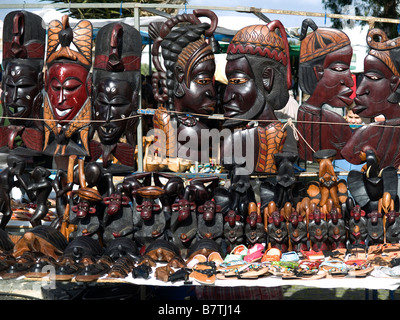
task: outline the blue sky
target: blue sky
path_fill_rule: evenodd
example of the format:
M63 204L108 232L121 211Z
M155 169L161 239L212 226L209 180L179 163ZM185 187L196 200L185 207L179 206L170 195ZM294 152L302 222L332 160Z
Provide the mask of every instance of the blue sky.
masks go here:
M245 0L247 1L239 0L189 0L188 5L205 6L211 6L234 7L240 6L262 8L287 10L302 11L324 13L324 9L321 0ZM268 17L272 20L278 19L283 23L285 27L297 27L301 25L301 23L305 17L301 16L286 15L268 14ZM0 3L8 3L6 4L14 3L18 4L29 3L42 3L37 0L1 0ZM236 12L220 11L216 11L217 15L249 15L247 14L240 14ZM0 9L0 20L3 20L5 16L10 10ZM313 18L319 26L325 23L325 18ZM330 19L327 19L327 24L330 25Z
M321 13L325 13L324 7L321 0L248 0L244 1L242 0L188 0L189 5L233 7L241 6L250 7L269 9L289 10L296 11L301 11ZM301 22L307 17L301 16L291 15L265 14L272 20L280 20L285 27L296 27L301 26ZM239 13L232 11L214 11L219 15L238 15ZM319 25L325 24L325 18L320 18L314 17L313 20ZM326 21L327 26L331 25L329 17ZM239 14L242 15L249 15L247 14Z

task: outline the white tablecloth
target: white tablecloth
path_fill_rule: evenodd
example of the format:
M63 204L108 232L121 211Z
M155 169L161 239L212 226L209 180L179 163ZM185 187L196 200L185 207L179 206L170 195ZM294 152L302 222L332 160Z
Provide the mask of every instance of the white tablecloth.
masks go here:
M313 280L301 279L287 280L277 276L270 275L255 279L217 279L213 285L216 286L226 287L243 286L255 286L272 287L290 285L323 288L338 288L361 289L378 289L394 290L398 289L400 285L400 277L377 277L369 275L369 276L362 278L357 278L350 276L335 278L325 278ZM184 281L170 282L171 281L165 282L157 279L154 275L155 267L152 267L153 271L150 275L150 279L133 278L131 273L125 279L115 279L111 281L118 281L130 283L138 285L159 286L172 286L195 285L203 285L194 280L189 284L185 284ZM104 277L98 280L98 282L107 282L111 280Z

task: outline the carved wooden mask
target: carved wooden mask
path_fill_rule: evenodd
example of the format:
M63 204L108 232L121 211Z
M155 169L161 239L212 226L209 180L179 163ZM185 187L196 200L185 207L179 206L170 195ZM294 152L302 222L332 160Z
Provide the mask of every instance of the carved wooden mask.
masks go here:
M100 140L103 145L111 145L117 143L125 132L129 142L135 144L135 142L132 136L136 131L137 118L129 118L137 114L138 100L138 93L140 82L141 48L142 43L140 33L135 28L124 23L111 23L101 28L97 34L96 41L95 58L93 72L93 104L95 113L93 118L96 120L104 120L104 123L95 123L96 129Z
M26 118L38 119L40 116L40 110L42 102L43 75L42 71L44 62L45 48L45 40L46 32L44 22L40 16L26 11L14 11L6 15L4 22L3 35L3 60L2 103L4 110L4 114L8 116L11 124L16 125L26 125L27 121Z

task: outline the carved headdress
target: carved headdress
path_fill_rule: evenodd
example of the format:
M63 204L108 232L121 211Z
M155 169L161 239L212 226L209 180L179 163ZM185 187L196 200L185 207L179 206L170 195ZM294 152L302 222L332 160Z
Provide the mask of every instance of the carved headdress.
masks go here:
M208 59L213 59L214 57L211 45L206 41L205 37L211 37L216 29L218 20L214 12L207 10L194 10L192 14L182 14L167 20L161 27L156 24L151 24L149 28L149 33L154 42L152 50L153 62L158 73L153 74L153 92L157 101L161 103L169 103L170 108L173 103L173 94L176 89L176 82L174 79L174 69L175 64L180 65L185 71L186 79L189 79L188 75L197 64ZM208 17L211 21L211 25L207 23L202 23L198 18L203 16ZM160 47L164 62L165 70L159 58L159 53ZM173 28L181 23L181 27Z
M400 51L399 53L400 45L400 37L393 39L389 39L384 31L380 29L370 29L367 35L367 43L370 48L369 54L377 58L383 62L396 76L400 76Z
M45 42L46 32L44 22L40 16L26 11L14 11L8 14L7 14L4 20L3 39L3 68L6 69L8 62L15 59L19 59L20 62L24 62L31 65L36 65L41 69L43 67L45 51Z
M80 64L89 70L92 64L92 43L93 27L90 21L86 20L81 20L74 28L70 28L68 15L64 15L61 22L58 20L54 20L50 22L48 30L48 40L46 62L48 68L54 63L61 61L65 61L74 62ZM76 50L73 49L72 44L76 47Z
M288 90L291 86L291 72L289 50L289 45L287 39L286 32L282 24L279 20L275 20L265 25L255 25L244 27L236 33L227 49L227 54L230 55L240 54L255 55L272 59L280 63L287 68L287 82ZM280 30L280 35L275 31Z

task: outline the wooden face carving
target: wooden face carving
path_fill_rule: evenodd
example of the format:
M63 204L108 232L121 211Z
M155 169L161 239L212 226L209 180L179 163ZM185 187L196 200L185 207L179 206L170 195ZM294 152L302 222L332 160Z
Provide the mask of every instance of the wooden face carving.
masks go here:
M397 102L394 103L387 100L397 87L399 79L382 61L372 55L368 55L364 61L364 76L358 88L357 87L355 102L356 105L353 109L354 112L363 117L374 117L383 114L386 119L396 118L400 116L400 110Z
M74 119L88 98L87 84L88 72L85 68L77 64L61 63L56 63L50 67L46 82L46 88L55 119L62 123L67 123Z
M216 104L216 93L213 81L215 70L215 62L213 58L199 63L194 67L188 75L184 75L183 70L177 69L177 77L176 81L178 81L183 91L183 95L181 96L175 94L175 98L174 103L176 110L180 111L187 110L200 114L211 114L214 112L214 108ZM186 79L187 76L190 79Z
M228 80L228 84L226 88L223 100L224 104L224 117L239 117L244 113L248 112L255 103L257 95L257 88L252 70L246 58L242 56L241 58L227 61L225 74L226 73Z
M345 46L345 47L330 53L325 58L323 66L315 66L314 68L317 79L317 87L314 91L321 105L325 103L331 106L343 108L352 104L352 100L350 97L353 92L351 88L354 84L350 70L350 65L352 54L352 50L351 46Z
M5 72L3 83L4 96L3 97L3 102L6 112L9 117L13 117L28 118L32 116L32 112L37 96L41 94L41 73L34 68L26 64L13 63L9 63ZM22 121L23 123L27 120L16 120L10 119L11 124L17 124Z
M105 123L98 125L98 133L100 140L103 144L110 145L117 143L126 129L127 121L121 121L121 119L128 118L135 109L137 95L134 91L134 89L128 81L108 79L101 79L97 85L96 91L97 93L94 100L95 120L105 121Z

